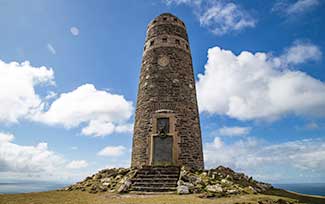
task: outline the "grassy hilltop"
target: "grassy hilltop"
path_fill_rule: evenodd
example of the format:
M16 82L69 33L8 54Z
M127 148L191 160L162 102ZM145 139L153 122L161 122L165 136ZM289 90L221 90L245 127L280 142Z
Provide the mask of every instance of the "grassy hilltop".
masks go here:
M0 195L0 204L168 204L241 204L270 204L275 203L279 204L294 203L304 203L325 204L325 198L320 196L309 196L287 192L282 190L275 190L267 193L272 195L263 194L247 195L236 195L228 197L218 198L201 198L197 195L157 194L146 195L126 194L104 193L92 194L87 192L73 191L53 191L36 193L12 194Z
M268 204L295 204L302 203L325 204L325 197L319 196L309 196L274 188L269 184L256 181L242 173L235 172L229 168L219 166L218 168L202 171L192 171L185 168L181 168L179 177L177 191L173 191L166 193L138 193L127 188L127 184L138 171L134 170L121 168L117 169L105 169L85 178L84 180L59 190L53 191L35 193L13 194L6 194L0 195L0 204L89 204L172 204ZM182 189L187 188L187 192L178 190L181 185Z

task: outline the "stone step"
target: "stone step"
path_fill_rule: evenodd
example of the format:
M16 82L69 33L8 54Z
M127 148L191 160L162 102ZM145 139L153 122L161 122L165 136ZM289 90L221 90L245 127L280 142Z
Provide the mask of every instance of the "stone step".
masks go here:
M166 186L173 187L177 186L177 183L166 183L158 182L160 183L156 182L135 182L134 181L133 186Z
M144 168L140 169L137 170L141 171L148 171L163 172L178 172L179 170L179 168Z
M140 169L180 169L180 167L178 166L145 166L147 165L141 167L143 168Z
M136 187L144 187L159 188L163 187L174 188L178 186L174 184L157 184L149 183L151 184L147 183L149 184L134 184L131 186Z
M179 171L179 168L142 168L138 170L149 171Z
M158 178L156 179L160 178L158 179L173 178L178 179L179 175L177 174L173 174L165 175L167 174L162 175L152 174L141 174L137 173L136 178Z
M144 187L132 186L130 190L131 192L134 191L150 192L161 192L172 191L176 191L176 187Z
M174 181L170 180L171 181L156 180L152 181L148 180L135 180L137 181L131 180L133 184L134 183L139 183L137 184L141 183L145 183L143 184L150 183L158 183L173 184L173 185L177 184L177 180L172 180Z
M154 182L177 182L178 180L178 178L134 178L130 180L133 182L141 181Z
M141 170L151 170L164 171L168 171L166 170L171 171L175 171L180 169L178 167L174 167L172 168L168 167L164 168L165 167L154 168L156 167L152 168L146 167L148 168L144 167L146 168L141 168Z
M180 168L175 166L166 166L168 167L162 166L156 166L154 167L146 166L141 169L140 168L133 179L131 179L132 183L130 191L137 192L160 192L175 191L177 186L177 182L179 178Z

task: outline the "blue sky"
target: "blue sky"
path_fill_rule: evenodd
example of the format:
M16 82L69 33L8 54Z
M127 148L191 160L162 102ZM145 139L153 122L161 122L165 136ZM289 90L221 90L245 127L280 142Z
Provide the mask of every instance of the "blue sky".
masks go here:
M76 181L100 169L108 167L129 166L132 141L132 128L141 60L147 24L160 13L171 12L183 20L187 27L191 48L198 96L206 168L224 165L246 173L260 180L275 183L308 182L325 182L325 89L324 52L325 46L324 3L319 0L265 1L197 0L184 0L76 1L50 1L36 0L28 1L0 0L0 118L0 181L23 180L48 180L62 182Z

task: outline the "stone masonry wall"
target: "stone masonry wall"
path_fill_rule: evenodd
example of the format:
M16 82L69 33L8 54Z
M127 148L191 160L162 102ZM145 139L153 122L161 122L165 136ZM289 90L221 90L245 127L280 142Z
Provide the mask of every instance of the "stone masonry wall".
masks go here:
M196 169L204 169L203 159L201 135L193 70L189 44L186 29L184 23L176 17L170 14L162 14L154 19L148 26L147 35L145 43L138 91L137 104L135 118L132 157L132 166L137 167L145 165L150 165L151 143L151 135L154 134L152 125L155 112L163 109L172 110L175 115L175 133L176 147L173 148L177 155L175 165L184 165Z

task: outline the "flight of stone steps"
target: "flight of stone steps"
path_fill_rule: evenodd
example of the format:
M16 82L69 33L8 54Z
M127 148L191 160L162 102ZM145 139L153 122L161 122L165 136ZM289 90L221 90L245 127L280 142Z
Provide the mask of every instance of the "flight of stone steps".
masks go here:
M132 180L132 183L130 191L133 192L159 192L176 191L177 186L177 182L179 178L180 168L176 166L145 166L138 170L138 171Z

